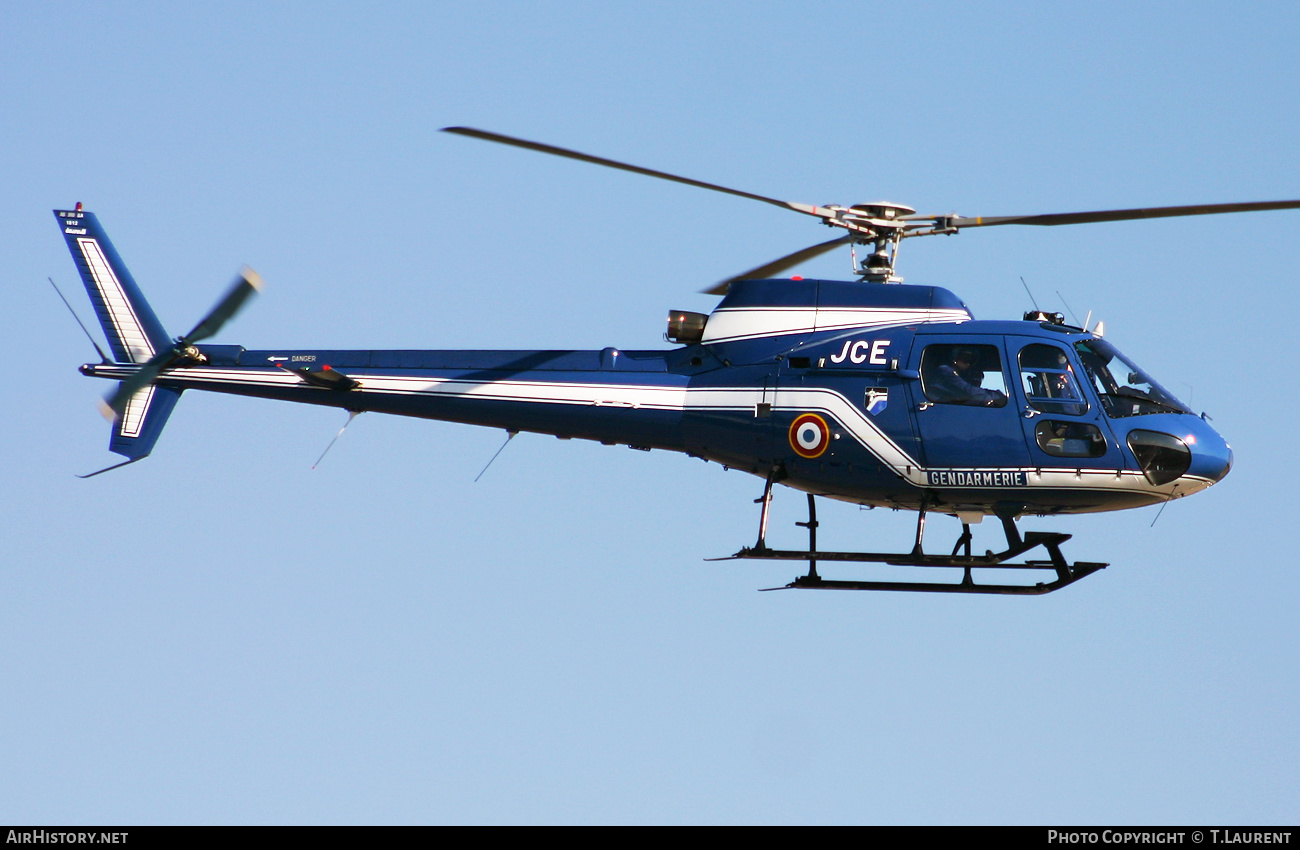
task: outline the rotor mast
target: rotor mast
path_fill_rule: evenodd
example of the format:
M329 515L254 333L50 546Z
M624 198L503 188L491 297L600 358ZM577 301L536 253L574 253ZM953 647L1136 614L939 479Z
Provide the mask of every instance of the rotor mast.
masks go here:
M873 245L873 250L861 265L857 261L856 250L853 251L853 272L865 281L880 283L898 283L903 279L895 274L895 264L901 240L905 235L906 216L915 215L915 210L904 205L881 201L846 208L834 205L821 208L833 214L823 218L825 225L849 229L851 245Z

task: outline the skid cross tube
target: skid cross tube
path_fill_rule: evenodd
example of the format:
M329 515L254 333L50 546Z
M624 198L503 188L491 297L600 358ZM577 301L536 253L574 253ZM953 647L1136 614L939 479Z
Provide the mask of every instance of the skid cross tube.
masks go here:
M913 550L907 553L818 551L816 536L819 524L816 518L815 495L808 494L809 520L795 525L809 529L809 546L807 550L769 549L765 540L773 480L769 476L761 502L760 538L757 546L743 548L732 556L708 560L746 559L808 561L809 572L782 587L764 589L880 590L926 592L1020 595L1039 595L1058 590L1109 565L1096 562L1067 562L1059 547L1072 536L1064 533L1028 531L1021 535L1011 516L1000 517L1007 540L1007 548L1000 552L971 555L971 528L966 521L951 555L926 555L921 548L929 497L922 503ZM964 571L959 583L836 580L823 579L817 571L818 562L878 563L893 566L960 568ZM1054 581L1029 585L975 584L972 574L975 569L1048 570L1057 573ZM1040 546L1047 550L1048 558L1014 563L1010 560Z

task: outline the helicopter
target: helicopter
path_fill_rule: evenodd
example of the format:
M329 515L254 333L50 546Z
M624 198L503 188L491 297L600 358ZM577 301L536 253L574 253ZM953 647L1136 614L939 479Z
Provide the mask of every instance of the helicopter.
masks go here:
M1220 482L1233 466L1230 446L1212 427L1105 338L1102 327L1068 325L1061 314L1034 310L1017 320L977 320L957 294L937 286L905 284L895 271L901 240L993 226L1046 226L1300 208L1297 200L989 217L918 215L913 208L890 202L819 206L781 200L541 143L466 127L447 127L447 133L549 154L754 200L809 216L842 233L722 281L703 291L723 297L711 314L670 310L665 338L676 346L666 350L257 350L207 343L261 286L260 276L247 267L214 309L183 337L169 337L93 213L77 206L54 212L112 352L80 367L81 374L119 382L102 406L113 423L109 450L127 458L86 478L148 457L184 390L200 390L335 407L355 416L368 411L531 432L684 453L762 478L757 542L723 558L807 562L807 571L779 589L868 590L1030 595L1054 592L1109 565L1065 559L1060 547L1071 534L1019 530L1020 518L1132 509L1183 498ZM819 496L870 507L917 512L912 549L893 553L818 550L816 500ZM779 484L807 494L807 549L776 549L766 543L773 488ZM823 578L818 565L855 563L961 571L957 581ZM779 277L800 263L840 246L850 246L856 281ZM922 543L929 514L956 517L963 530L947 554L926 553ZM1006 549L974 553L971 527L987 517L1000 521ZM975 582L995 569L1049 579L1030 583ZM1047 557L1015 559L1040 548Z

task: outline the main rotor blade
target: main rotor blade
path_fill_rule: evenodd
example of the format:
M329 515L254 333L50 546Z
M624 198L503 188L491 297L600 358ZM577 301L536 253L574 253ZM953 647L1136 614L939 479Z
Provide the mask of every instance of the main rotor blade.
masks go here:
M181 345L192 344L215 335L225 323L240 310L249 297L262 289L262 279L252 268L244 267L239 278L227 293L210 312L194 329L181 340Z
M725 295L731 283L737 280L748 279L760 279L774 276L803 262L824 253L834 247L846 244L852 241L852 236L843 236L791 253L768 263L722 281L701 292L713 295Z
M1048 226L1159 218L1290 209L1300 209L1300 200L1197 205L1034 215L1023 216L979 217L954 217L948 220L952 226L961 227L991 226L1016 224Z
M468 127L446 127L442 131L450 133L540 152L657 178L749 199L823 218L833 215L829 210L822 211L813 205L785 201L638 166L542 143L526 140Z

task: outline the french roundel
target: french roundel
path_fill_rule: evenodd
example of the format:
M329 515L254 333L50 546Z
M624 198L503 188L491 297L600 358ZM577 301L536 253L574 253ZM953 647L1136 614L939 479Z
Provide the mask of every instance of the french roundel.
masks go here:
M817 414L806 413L796 417L789 430L789 442L793 450L802 457L810 459L819 457L826 451L830 440L830 432L825 420Z

